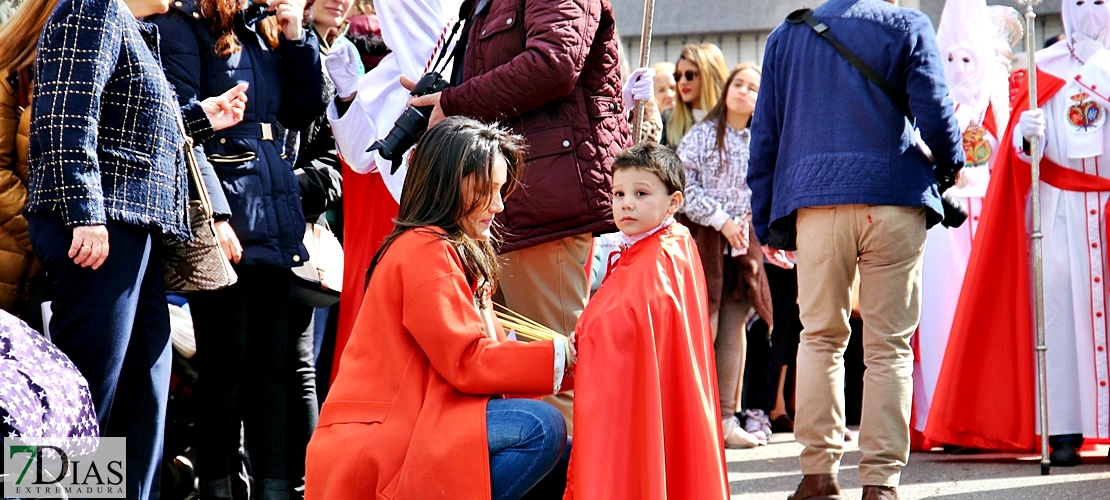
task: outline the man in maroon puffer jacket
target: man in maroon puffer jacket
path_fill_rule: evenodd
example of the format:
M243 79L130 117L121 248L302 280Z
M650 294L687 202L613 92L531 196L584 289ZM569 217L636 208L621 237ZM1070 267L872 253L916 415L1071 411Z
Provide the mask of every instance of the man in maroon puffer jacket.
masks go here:
M416 105L437 104L431 118L433 124L444 116L464 115L488 122L498 121L526 138L528 148L522 186L506 201L505 211L500 215L503 263L500 292L507 307L563 333L570 334L587 298L590 284L585 270L592 246L592 232L614 231L610 200L612 157L632 142L622 108L617 39L611 0L477 0L471 19L460 81L450 89L412 101ZM560 408L569 417L569 403Z

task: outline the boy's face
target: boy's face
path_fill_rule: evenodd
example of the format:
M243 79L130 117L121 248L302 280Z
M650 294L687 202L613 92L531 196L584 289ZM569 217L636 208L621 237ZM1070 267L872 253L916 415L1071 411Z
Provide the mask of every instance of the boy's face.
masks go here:
M682 192L669 193L660 178L652 172L637 168L624 168L613 173L612 203L615 223L618 229L627 235L632 236L652 230L658 226L667 218L675 213L681 205Z

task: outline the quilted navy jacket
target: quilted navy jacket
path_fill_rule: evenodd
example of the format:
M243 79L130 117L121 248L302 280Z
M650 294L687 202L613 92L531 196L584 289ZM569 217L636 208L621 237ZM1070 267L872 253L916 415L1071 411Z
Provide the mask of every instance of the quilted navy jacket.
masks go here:
M178 103L158 61L158 32L152 25L138 22L120 0L62 0L42 31L35 70L39 82L35 85L29 141L29 197L26 213L55 213L69 226L104 224L108 218L184 237L190 233L186 222L187 176L181 152L182 137L177 122ZM210 125L198 103L192 102L181 107L189 134L200 141L212 136Z
M579 234L614 230L610 201L612 157L630 143L630 132L622 111L618 48L612 5L609 0L490 0L487 7L473 16L463 64L462 84L442 92L441 105L446 115L464 115L487 122L498 121L527 138L527 152L522 186L505 201L505 211L498 217L502 223L503 253Z
M748 183L752 191L753 226L760 241L768 241L770 223L792 215L798 208L846 204L925 206L929 225L939 222L942 212L932 165L915 144L913 130L889 98L837 53L836 49L807 25L783 23L767 39L760 92L753 119ZM814 10L816 19L830 27L830 33L871 66L894 87L905 94L925 144L930 147L939 168L954 169L964 163L960 133L953 112L934 31L927 16L916 10L897 7L882 0L831 0Z
M253 31L243 24L243 15L236 15L236 32L242 49L226 58L219 57L214 50L215 40L195 0L174 1L169 13L149 18L162 32L162 61L182 104L218 95L241 82L249 83L247 108L243 122L231 128L217 132L213 138L203 143L204 155L198 160L212 165L221 182L231 209L230 223L244 248L241 264L287 267L300 266L309 257L302 243L305 226L298 183L293 171L293 158L285 153L285 129L300 130L308 126L323 110L322 74L317 39L312 30L305 30L305 38L299 41L281 40L279 48L273 50Z

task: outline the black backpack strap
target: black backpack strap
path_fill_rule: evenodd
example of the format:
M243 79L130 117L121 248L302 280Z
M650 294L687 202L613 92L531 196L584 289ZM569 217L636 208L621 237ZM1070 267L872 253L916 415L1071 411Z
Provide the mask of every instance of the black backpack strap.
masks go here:
M888 96L899 111L913 123L914 117L905 98L900 96L893 86L854 53L831 35L829 27L819 21L813 16L812 9L798 9L787 16L786 22L793 24L805 23L811 27L815 33L831 43L845 60L853 66Z

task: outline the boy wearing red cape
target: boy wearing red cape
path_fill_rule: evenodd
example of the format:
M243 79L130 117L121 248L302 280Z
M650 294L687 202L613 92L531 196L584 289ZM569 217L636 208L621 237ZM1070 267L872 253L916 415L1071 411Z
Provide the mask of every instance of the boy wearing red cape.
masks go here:
M607 278L584 310L575 329L578 358L575 407L576 425L565 499L728 499L729 495L718 404L712 340L708 320L705 280L696 246L687 229L672 218L681 205L685 179L683 163L670 149L649 142L622 151L613 162L613 211L622 249L609 257Z
M1029 111L1027 74L1015 74L1012 84L1012 118L1002 142L1011 142L995 165L982 216L925 433L930 440L970 447L1007 450L1035 450L1037 405L1035 384L1033 306L1028 196L1032 187L1028 140L1039 136L1042 147L1040 201L1043 239L1045 335L1047 348L1048 418L1052 464L1058 466L1078 465L1081 444L1110 441L1110 359L1107 314L1107 219L1110 215L1110 127L1105 127L1110 76L1110 5L1098 2L1062 2L1061 11L1066 40L1036 53L1038 90L1036 110Z

